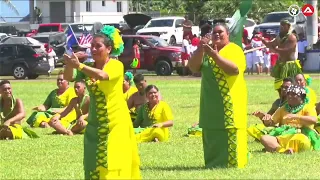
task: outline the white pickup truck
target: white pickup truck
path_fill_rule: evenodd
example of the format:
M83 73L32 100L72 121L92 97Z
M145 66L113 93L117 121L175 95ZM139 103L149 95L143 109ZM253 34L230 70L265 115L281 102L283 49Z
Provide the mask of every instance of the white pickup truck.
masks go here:
M182 17L162 17L160 18L156 18L152 19L141 29L137 31L137 35L154 35L159 37L163 39L169 43L170 45L181 44L182 44L183 36L183 30L182 23L186 20ZM192 26L192 33L198 36L199 36L200 32L199 27L197 26Z

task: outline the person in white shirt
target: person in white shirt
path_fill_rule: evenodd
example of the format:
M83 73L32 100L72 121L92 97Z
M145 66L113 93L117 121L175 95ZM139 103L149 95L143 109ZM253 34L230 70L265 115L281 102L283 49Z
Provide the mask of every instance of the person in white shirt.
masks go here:
M302 68L306 57L305 51L306 53L306 49L308 45L308 44L307 40L305 38L303 33L300 33L299 36L298 43L297 41L298 46L297 44L298 48L298 61L299 59L302 66Z
M268 75L271 69L271 57L270 50L269 48L265 48L263 49L264 53L264 61L266 75L267 73Z
M253 52L249 52L245 54L246 58L246 64L247 68L246 70L248 74L249 76L249 74L253 75L253 68L254 64L253 59ZM246 45L243 43L242 42L243 48L244 50L248 50L252 48L252 47L250 43Z
M253 51L253 60L256 67L257 73L258 74L262 73L263 71L264 57L262 49L258 50ZM258 37L263 33L257 33L254 37L251 42L251 44L253 48L262 47L263 45L262 41Z
M55 68L55 59L56 55L55 51L51 48L50 48L48 44L45 44L44 46L47 53L47 57L50 68L48 72L48 76L50 76L52 72Z
M188 60L190 59L191 55L191 49L189 41L189 36L187 35L185 35L183 40L182 42L181 55L181 59L183 63L183 67L186 67L182 69L184 69L184 73L182 74L185 74L185 71L189 70L188 69L187 64L188 66Z

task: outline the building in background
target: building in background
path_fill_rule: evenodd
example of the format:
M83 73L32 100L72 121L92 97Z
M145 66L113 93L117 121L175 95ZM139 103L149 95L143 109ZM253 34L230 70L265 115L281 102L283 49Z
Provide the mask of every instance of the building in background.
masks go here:
M128 14L129 8L129 4L128 0L86 0L88 1L83 0L79 1L80 0L68 0L64 1L60 0L49 0L51 1L43 0L36 0L36 6L41 9L42 15L42 23L60 23L64 22L68 23L79 22L85 22L89 23L98 21L104 23L118 23L123 21L123 15Z

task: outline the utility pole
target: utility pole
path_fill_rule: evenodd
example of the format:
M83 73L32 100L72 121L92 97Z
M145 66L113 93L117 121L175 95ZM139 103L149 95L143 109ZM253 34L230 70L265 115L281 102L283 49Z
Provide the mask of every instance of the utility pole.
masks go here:
M307 27L311 27L310 28L306 28L307 40L309 45L311 45L316 44L316 43L318 39L318 9L317 4L318 6L317 0L306 0L306 3L312 5L314 8L314 12L312 16L308 16L307 19Z
M34 13L35 15L34 10L34 0L29 0L29 22L30 24L34 24L35 21L34 20L35 18Z

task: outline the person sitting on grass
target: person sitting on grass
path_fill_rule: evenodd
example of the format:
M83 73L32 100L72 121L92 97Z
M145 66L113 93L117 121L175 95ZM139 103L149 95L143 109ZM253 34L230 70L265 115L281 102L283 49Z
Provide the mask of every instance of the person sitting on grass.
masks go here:
M148 102L142 105L140 109L138 110L138 114L136 119L133 124L136 134L136 138L138 143L145 142L161 142L169 140L169 130L168 128L173 126L173 117L171 109L167 103L159 99L159 91L157 87L153 85L150 85L146 87L145 91Z
M261 119L265 126L274 128L265 129L267 135L263 135L261 138L261 142L267 152L271 152L288 153L290 154L308 150L320 150L320 141L319 137L317 133L314 129L314 126L317 122L317 117L316 113L315 106L308 103L308 99L306 94L306 90L302 87L297 85L291 85L287 90L287 103L280 108L271 116L267 116L263 113L258 113L255 115ZM278 127L274 127L276 124L280 124Z
M32 127L37 127L46 128L50 127L48 123L53 115L57 113L61 113L68 105L72 99L76 96L74 88L70 87L69 86L69 82L64 79L63 71L60 71L57 78L57 84L58 88L53 90L47 97L44 103L43 104L33 108L34 111L31 116L27 119L27 123ZM76 115L75 111L71 111L66 117L64 117L65 121L71 122L76 119Z
M273 103L270 109L267 113L264 113L261 111L257 111L251 114L255 116L262 113L264 114L264 115L260 120L271 117L275 112L278 108L282 107L287 101L287 92L286 92L289 87L294 84L294 80L291 78L284 78L280 90L280 98L276 99ZM255 140L260 141L261 136L264 134L263 131L264 128L267 128L263 125L265 124L253 124L255 125L251 125L247 130L248 134L255 139Z
M75 82L74 87L77 97L74 97L63 112L55 114L51 119L49 123L50 126L55 129L57 134L61 134L70 135L83 133L87 124L87 120L89 109L90 99L88 95L86 93L86 89L85 82L83 80ZM65 119L62 119L67 116L72 110L75 110L77 115L76 121L74 121L71 123Z
M123 90L124 96L125 101L128 102L129 98L138 91L137 87L133 86L133 74L130 72L126 72L124 76ZM136 117L135 109L134 107L132 108L128 110L130 110L130 114L132 121L134 121Z
M130 72L126 72L124 76L123 91L125 100L128 101L131 96L135 93L139 91L138 90L137 87L133 86L133 74Z
M305 74L297 74L295 77L295 81L297 85L304 87L306 90L307 96L309 99L309 103L313 105L315 105L317 102L317 96L315 92L311 87L310 89L311 82L312 80L310 76Z
M147 87L147 83L142 74L136 74L133 79L135 85L138 90L136 93L132 94L130 98L129 98L127 102L128 106L129 109L133 109L133 107L136 111L139 107L147 102L147 99L145 95L145 88Z
M21 124L23 120L25 117L25 113L24 106L22 100L14 97L12 93L12 88L10 83L8 80L4 80L0 82L0 116L0 140L11 139L9 140L16 139L20 139L28 137L38 137L34 132L28 129L24 128L22 128Z

